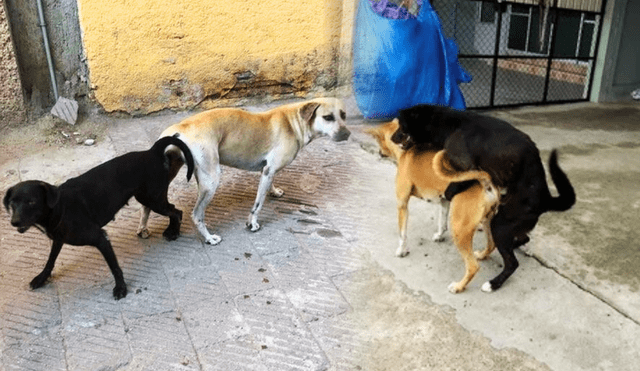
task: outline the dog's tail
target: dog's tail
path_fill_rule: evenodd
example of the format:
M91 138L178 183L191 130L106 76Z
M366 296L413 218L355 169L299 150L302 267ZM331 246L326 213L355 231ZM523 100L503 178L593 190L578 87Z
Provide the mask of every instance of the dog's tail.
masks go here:
M433 169L436 175L451 183L458 182L456 183L474 180L479 181L486 189L489 184L493 187L490 175L486 172L481 170L459 171L453 169L449 164L445 157L446 152L445 150L441 150L435 154L432 163Z
M457 194L465 191L472 186L476 181L479 182L487 194L489 196L497 202L499 199L499 191L492 182L491 177L487 172L481 170L459 171L454 170L450 165L448 161L445 157L445 150L441 150L435 154L432 162L432 166L435 174L450 183L445 192L445 199L450 200Z
M194 162L192 154L189 148L183 141L179 139L179 133L176 133L172 136L162 137L156 141L151 150L156 152L163 156L165 151L166 147L170 145L174 145L179 148L182 152L184 156L187 166L187 180L190 180L194 170Z
M547 202L547 210L552 211L565 211L571 208L575 204L576 198L574 189L567 176L558 165L557 150L554 149L550 155L549 164L549 172L558 192L559 196L557 197L551 197Z

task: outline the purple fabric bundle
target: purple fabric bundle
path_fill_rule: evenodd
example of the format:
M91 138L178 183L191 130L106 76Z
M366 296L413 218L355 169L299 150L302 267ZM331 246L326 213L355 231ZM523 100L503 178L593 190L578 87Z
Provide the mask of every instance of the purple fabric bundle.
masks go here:
M392 0L369 0L372 10L376 13L386 18L393 19L415 19L418 17L416 15L411 13L406 7L400 6ZM422 0L415 0L415 13L417 14L421 5L422 5Z

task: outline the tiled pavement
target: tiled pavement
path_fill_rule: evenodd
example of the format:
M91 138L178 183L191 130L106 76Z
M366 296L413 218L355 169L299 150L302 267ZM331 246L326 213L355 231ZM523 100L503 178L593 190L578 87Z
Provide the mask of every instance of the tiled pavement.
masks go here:
M266 204L260 216L262 228L257 234L246 231L244 224L256 193L259 174L224 168L221 185L205 216L209 228L224 238L218 246L206 246L197 236L189 215L196 197L196 182L186 183L184 168L170 188L170 200L185 212L181 238L172 242L163 241L161 234L169 221L155 214L150 220L151 237L146 241L135 236L140 207L134 200L106 227L129 288L129 296L117 302L112 297L113 278L101 255L94 248L65 245L50 280L42 289L30 290L27 283L44 267L50 246L48 238L34 228L21 235L10 227L8 213L1 215L0 268L2 363L6 370L103 370L116 369L181 370L294 370L357 369L365 343L354 340L357 335L348 318L350 296L357 295L349 287L349 275L364 268L356 246L362 197L354 197L354 191L373 174L354 166L353 152L361 150L357 143L337 144L325 139L317 139L301 152L295 162L276 176L276 183L285 190L285 195ZM111 129L110 136L118 153L145 147L123 148L117 137L133 133ZM145 141L150 145L155 135L145 132L132 134L138 139L130 147Z
M396 215L393 193L394 166L364 150L363 121L350 119L351 140L337 144L325 138L317 139L301 151L296 160L275 177L277 185L286 191L282 199L269 198L260 215L261 230L252 234L244 226L258 186L258 174L224 168L221 185L206 213L207 227L224 238L217 247L200 242L189 216L196 198L196 181L186 182L184 168L170 187L170 200L185 213L180 239L166 243L160 235L169 221L153 213L150 221L151 237L145 241L135 236L140 209L134 200L106 227L129 288L129 296L119 301L112 300L113 278L101 255L92 247L64 246L50 280L40 290L30 290L27 283L42 270L49 252L50 240L34 229L20 235L10 226L8 213L0 212L0 370L394 370L634 370L639 354L640 327L634 316L638 301L625 293L630 288L585 276L576 252L593 247L579 244L570 249L555 235L536 236L530 249L543 249L538 260L552 259L547 267L519 252L521 267L503 290L490 295L479 293L479 284L500 270L500 257L489 259L465 293L451 296L445 286L461 272L461 261L450 241L441 246L427 241L432 232L425 203L412 204L410 232L414 251L407 259L395 259ZM93 147L56 148L0 165L0 192L19 179L39 179L58 183L116 155L148 148L165 127L180 120L186 113L130 119L111 119L106 138ZM543 150L564 145L562 153L575 153L561 160L573 179L594 165L580 162L580 155L593 153L595 146L631 157L637 152L638 129L616 132L526 127ZM591 214L584 207L592 201L581 188L601 181L584 176L586 182L575 182L581 198L573 216L549 217L552 223ZM607 285L605 294L591 288L592 281ZM612 304L628 303L629 316ZM566 261L569 271L552 260Z

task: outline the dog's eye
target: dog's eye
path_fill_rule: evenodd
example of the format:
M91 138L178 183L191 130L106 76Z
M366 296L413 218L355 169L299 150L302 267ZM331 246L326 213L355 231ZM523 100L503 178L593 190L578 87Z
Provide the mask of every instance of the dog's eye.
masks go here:
M341 110L340 112L340 116L342 120L346 120L346 112Z
M323 119L327 121L335 121L335 117L332 112L331 114L323 116Z
M36 201L32 200L28 202L28 205L31 206L35 206L37 204Z

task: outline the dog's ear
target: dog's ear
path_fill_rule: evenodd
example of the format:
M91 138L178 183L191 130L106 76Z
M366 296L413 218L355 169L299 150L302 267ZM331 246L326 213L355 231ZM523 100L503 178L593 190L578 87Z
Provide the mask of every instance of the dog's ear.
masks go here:
M304 122L308 123L308 124L312 122L315 115L317 109L320 105L320 103L315 102L311 102L306 104L300 109L300 113L302 118Z
M49 208L53 208L58 202L60 195L59 191L57 187L52 185L45 182L41 182L41 186L44 188L46 197L46 201L47 205Z
M9 211L9 201L11 197L11 195L13 191L13 187L12 187L7 190L3 199L3 204L6 210Z
M377 127L371 127L364 130L365 133L372 136L376 136L377 134Z
M365 131L366 134L370 135L375 138L373 139L379 140L384 139L384 136L380 129L380 126L375 126L377 127L367 128Z

